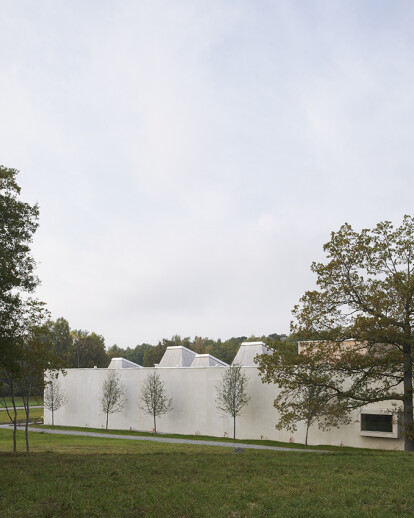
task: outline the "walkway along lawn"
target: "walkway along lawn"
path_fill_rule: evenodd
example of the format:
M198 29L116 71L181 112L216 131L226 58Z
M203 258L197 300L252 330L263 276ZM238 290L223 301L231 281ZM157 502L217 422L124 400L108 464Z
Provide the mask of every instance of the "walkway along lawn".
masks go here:
M42 433L56 435L63 435L86 436L98 438L104 438L147 441L164 443L187 444L210 446L217 446L231 448L261 449L296 452L321 452L310 448L303 449L287 448L282 446L266 445L261 442L251 443L245 442L241 440L237 442L233 440L226 441L222 441L214 437L213 440L204 440L209 438L198 437L196 440L194 437L182 436L173 437L170 435L160 435L140 433L139 435L133 433L123 434L117 434L115 431L111 433L105 430L103 434L101 430L93 431L89 429L75 430L57 429L53 427L46 427L41 425L37 426L30 426L29 431L36 433Z
M160 432L156 434L155 437L166 438L187 439L193 441L208 441L228 443L249 444L263 446L268 446L280 448L315 450L325 451L348 450L354 451L355 448L340 447L327 445L317 446L312 445L307 447L303 444L299 443L287 443L278 441L250 439L234 439L230 437L223 437L199 435L169 434ZM109 435L113 434L125 436L144 437L154 437L154 433L134 430L123 430L98 428L80 427L54 426L41 424L37 424L33 427L43 429L88 432L95 432L100 434Z
M31 434L32 453L10 454L11 431L0 429L0 513L1 517L68 516L93 517L119 516L179 517L242 517L246 516L309 517L367 517L414 516L414 456L403 452L363 451L340 451L331 453L287 452L248 450L243 453L235 453L230 449L212 446L165 444L117 439L63 436L35 433ZM23 445L23 433L19 431L19 443Z

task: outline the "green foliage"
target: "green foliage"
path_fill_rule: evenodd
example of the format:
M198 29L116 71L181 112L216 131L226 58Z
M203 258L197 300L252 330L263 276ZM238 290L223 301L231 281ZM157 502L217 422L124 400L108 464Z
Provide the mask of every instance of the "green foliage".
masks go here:
M93 332L89 332L85 330L71 330L68 321L63 318L59 318L55 321L49 320L46 325L44 331L46 339L50 342L53 354L59 358L62 366L69 368L78 368L107 367L111 358L121 354L124 351L114 346L107 352L105 348L105 342L103 337Z
M35 263L30 253L30 246L33 235L38 225L38 208L36 204L32 206L19 199L20 189L16 181L18 171L0 166L0 368L5 366L9 370L13 369L14 359L13 346L16 336L20 333L22 317L24 312L22 294L33 292L39 282L34 273Z
M405 216L401 226L395 229L390 222L379 223L373 230L365 229L358 233L347 224L331 235L331 239L324 247L328 261L324 263L312 263L312 269L317 275L318 290L306 292L294 310L295 321L292 325L292 333L307 340L318 340L302 348L300 353L288 353L282 348L270 357L261 356L260 367L264 381L276 383L283 389L275 404L280 406L287 394L293 390L300 392L314 386L323 389L324 397L328 398L326 422L335 425L339 419L346 419L352 409L358 408L370 403L384 401L392 408L393 402L398 401L402 404L402 421L405 437L405 449L414 450L413 396L414 312L414 218Z
M15 396L18 392L21 396L26 415L26 447L29 451L29 443L27 430L30 410L29 403L31 395L43 389L43 372L45 368L53 369L59 367L59 363L51 350L51 344L47 337L45 322L47 315L44 304L29 297L39 283L34 273L35 262L30 253L30 245L38 224L38 205L32 206L20 200L20 188L16 181L18 171L0 166L0 387L7 386L12 405L7 407L7 412L14 425L14 451L16 447L16 428L17 416ZM5 397L2 404L7 405Z
M281 390L274 402L274 406L278 412L279 419L276 425L276 429L286 429L293 432L297 430L297 423L303 421L306 427L305 443L307 446L309 429L316 422L318 427L325 430L349 423L349 417L347 411L338 402L335 395L322 384L320 386L320 368L307 364L302 368L301 358L297 351L297 346L293 341L284 340L275 343L270 347L273 351L273 355L262 355L258 360L260 364L259 369L263 376L264 381L271 382L277 378Z
M39 282L34 273L35 263L30 253L30 245L32 237L38 226L38 217L39 213L37 204L32 206L19 200L20 188L16 182L17 170L0 167L0 252L1 256L0 267L0 300L7 303L15 297L13 290L22 290L26 292L32 292Z
M146 367L150 367L155 365L159 363L166 350L167 346L163 343L159 343L157 346L151 347L146 347L143 355L143 359L142 366Z
M73 337L71 333L68 321L63 318L58 318L55 322L51 321L48 322L50 337L52 343L52 347L54 354L60 358L66 367L70 365L70 358L71 352L73 348Z
M107 367L109 363L105 348L105 342L103 337L93 332L92 333L82 330L76 330L71 332L73 341L69 356L69 362L71 367L82 368Z

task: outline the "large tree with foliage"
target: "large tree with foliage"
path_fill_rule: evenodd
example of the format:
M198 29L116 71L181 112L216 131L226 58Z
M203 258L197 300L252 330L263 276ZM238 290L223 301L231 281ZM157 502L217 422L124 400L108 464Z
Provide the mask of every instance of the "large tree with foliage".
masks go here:
M18 171L0 166L0 366L7 366L13 359L12 346L19 324L20 307L23 303L22 298L22 293L31 293L35 289L39 282L34 273L35 263L30 252L30 246L33 235L38 225L38 206L28 204L20 199L20 188L16 181Z
M16 389L21 393L26 411L26 445L29 449L27 426L29 415L29 397L42 374L42 366L51 364L46 345L38 330L44 320L44 309L42 304L29 298L28 295L33 292L39 282L34 273L35 262L30 253L31 242L38 225L38 206L29 204L20 200L20 188L16 181L18 171L0 166L0 376L3 383L7 385L12 397L12 410L9 414L16 426L16 412L14 396ZM15 434L14 432L14 449L16 449Z
M278 367L277 374L278 378L277 383L282 387L274 402L274 406L278 413L279 420L276 424L277 430L285 429L293 432L297 431L298 423L303 422L305 426L305 445L308 444L309 428L316 423L319 428L325 430L349 423L349 416L338 403L331 390L319 384L319 367L315 368L307 362L303 365L298 358L297 345L287 340L280 340L269 345L269 349L275 349L274 356L269 358L260 357L261 367L266 366L265 381L275 381L276 372L273 368L273 363L277 357ZM333 400L336 404L332 405Z
M49 320L48 323L49 333L53 351L55 355L61 359L65 367L74 366L70 364L70 358L73 347L73 336L70 329L68 321L61 317L54 321Z
M69 366L77 368L93 368L94 366L101 367L107 367L109 363L109 359L106 353L105 346L105 341L103 336L83 330L76 330L71 332L73 341L72 341L69 359Z
M295 320L292 324L292 331L306 340L317 340L300 348L300 352L290 355L276 348L273 356L262 356L259 363L265 381L277 383L282 389L282 397L285 390L291 388L321 387L329 397L329 414L334 419L347 417L352 410L371 403L384 402L392 409L395 402L401 407L401 418L406 451L414 451L413 394L414 318L414 220L411 216L405 216L401 225L396 228L388 221L379 223L375 228L355 232L349 224L343 225L338 232L333 232L330 240L324 247L328 260L323 263L313 263L311 269L317 276L317 290L306 292L293 312Z

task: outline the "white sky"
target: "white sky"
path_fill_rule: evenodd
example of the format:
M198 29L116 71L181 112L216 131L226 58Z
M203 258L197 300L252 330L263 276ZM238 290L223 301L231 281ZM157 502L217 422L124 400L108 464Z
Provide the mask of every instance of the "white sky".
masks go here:
M241 1L155 1L0 1L0 164L19 169L23 199L40 204L41 217L33 248L42 284L37 295L47 302L54 318L65 316L72 327L102 333L108 345L133 346L146 340L152 343L174 334L216 337L288 332L292 307L315 280L308 266L323 257L322 246L345 220L359 230L389 218L398 225L405 213L413 214L414 158L414 6L412 1Z

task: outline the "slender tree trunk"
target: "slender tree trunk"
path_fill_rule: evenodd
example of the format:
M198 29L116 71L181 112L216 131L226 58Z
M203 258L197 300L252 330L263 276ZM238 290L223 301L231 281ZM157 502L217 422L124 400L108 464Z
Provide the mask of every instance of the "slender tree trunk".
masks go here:
M29 413L28 410L26 416L25 431L26 449L27 452L29 452L29 444L28 429Z
M23 395L22 399L25 412L25 434L26 450L28 453L29 449L29 444L28 429L29 423L30 409L29 405L31 389L28 386L26 395Z
M305 442L305 446L309 445L308 444L308 437L309 425L310 425L308 421L307 422L306 431Z
M108 430L108 426L109 412L107 412L106 419L106 430Z
M236 439L236 417L234 414L233 419L233 438Z
M409 344L404 351L404 384L403 407L403 416L405 451L414 451L414 420L413 397L413 371L411 350L411 346Z
M153 416L154 422L154 434L156 434L156 416L154 412Z
M52 380L51 387L51 402L52 420L52 427L54 427L54 395L53 386L53 382Z
M15 401L14 396L14 387L13 383L10 384L12 401L14 415L13 424L13 452L16 453L17 451L17 413Z
M17 416L15 413L15 419L13 425L13 452L16 453L17 449L17 426L16 422Z

